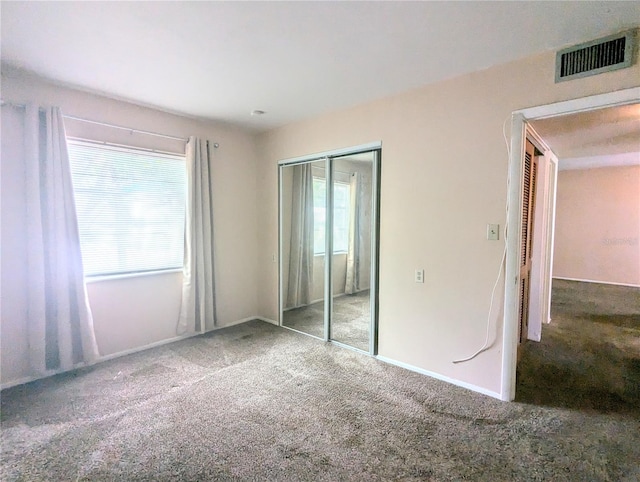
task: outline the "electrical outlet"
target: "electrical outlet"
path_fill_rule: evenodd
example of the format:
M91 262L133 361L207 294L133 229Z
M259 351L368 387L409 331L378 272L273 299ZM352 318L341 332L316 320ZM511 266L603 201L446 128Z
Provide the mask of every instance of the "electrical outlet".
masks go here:
M487 240L498 240L499 238L499 225L497 224L488 224L487 227Z
M422 269L418 269L416 270L415 271L415 282L418 283L424 283L424 270Z

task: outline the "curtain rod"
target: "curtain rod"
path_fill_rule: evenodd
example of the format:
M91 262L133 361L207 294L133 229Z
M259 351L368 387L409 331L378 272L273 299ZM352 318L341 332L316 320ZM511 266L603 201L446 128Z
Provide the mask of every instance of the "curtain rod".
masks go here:
M113 124L93 120L75 116L63 114L63 118L79 121L87 123L109 127L128 131L131 133L136 133L164 138L186 142L189 140L186 138L178 137L149 131L130 128ZM25 108L27 104L20 104L8 102L2 100L1 105L8 105L19 108ZM218 148L219 144L217 143L213 143L214 148Z
M136 133L153 136L159 137L186 142L188 141L188 139L154 132L150 131L135 129L117 125L93 120L75 116L63 114L63 118L79 121L91 124L99 125L128 131L131 133Z

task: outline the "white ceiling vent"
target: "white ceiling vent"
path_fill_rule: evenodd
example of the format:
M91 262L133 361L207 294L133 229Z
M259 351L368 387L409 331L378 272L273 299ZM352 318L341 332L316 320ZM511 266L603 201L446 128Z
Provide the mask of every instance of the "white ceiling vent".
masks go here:
M557 52L556 59L556 82L580 78L629 67L632 65L635 36L632 30L570 47Z

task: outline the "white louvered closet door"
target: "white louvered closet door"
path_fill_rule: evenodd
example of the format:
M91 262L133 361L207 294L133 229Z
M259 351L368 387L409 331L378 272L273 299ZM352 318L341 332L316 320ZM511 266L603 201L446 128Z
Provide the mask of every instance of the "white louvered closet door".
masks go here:
M520 268L519 339L521 343L527 339L528 329L529 296L530 288L534 219L537 170L537 158L535 155L535 148L531 142L527 139L526 143L523 170L524 181L523 186L522 219L522 232L520 258Z

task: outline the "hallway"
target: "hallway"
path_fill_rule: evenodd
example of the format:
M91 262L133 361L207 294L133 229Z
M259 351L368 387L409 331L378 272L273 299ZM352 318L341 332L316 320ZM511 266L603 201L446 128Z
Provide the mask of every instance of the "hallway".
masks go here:
M517 373L516 401L538 405L621 413L636 412L640 415L640 288L570 281L554 279L552 291L551 323L543 325L542 339L540 343L529 341L523 346Z

